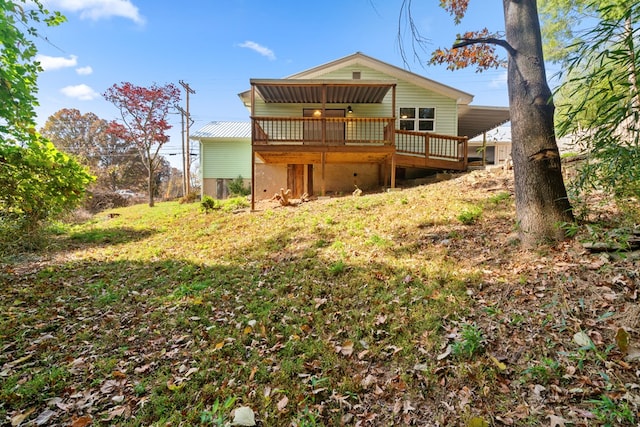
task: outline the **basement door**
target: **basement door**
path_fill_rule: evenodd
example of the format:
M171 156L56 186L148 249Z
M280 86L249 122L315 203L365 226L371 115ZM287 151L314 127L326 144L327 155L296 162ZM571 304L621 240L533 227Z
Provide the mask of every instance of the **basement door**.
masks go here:
M289 164L287 168L287 189L291 189L291 193L290 197L295 198L299 198L304 192L304 170L305 164Z

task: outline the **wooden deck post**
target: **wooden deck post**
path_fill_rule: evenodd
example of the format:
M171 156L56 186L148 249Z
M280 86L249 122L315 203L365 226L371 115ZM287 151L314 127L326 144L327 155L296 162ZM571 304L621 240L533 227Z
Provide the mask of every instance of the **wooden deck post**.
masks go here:
M324 196L326 195L326 184L325 180L326 164L326 153L322 152L321 155L321 195Z
M392 188L396 188L396 162L395 155L394 153L391 157L391 172L390 181L391 179L390 187Z

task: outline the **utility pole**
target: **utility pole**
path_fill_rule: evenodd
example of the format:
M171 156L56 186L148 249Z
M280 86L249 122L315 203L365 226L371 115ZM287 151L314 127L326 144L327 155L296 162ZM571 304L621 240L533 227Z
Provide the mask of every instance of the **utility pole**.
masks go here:
M185 146L186 152L185 173L187 193L186 191L185 196L189 193L191 188L190 173L190 163L191 165L190 151L189 130L191 122L190 114L189 109L189 95L197 93L189 85L182 80L179 81L185 90L186 94L186 111L185 113L187 121L186 130Z
M182 177L183 185L183 196L187 196L189 187L188 186L187 176L186 172L188 167L186 158L185 141L185 117L187 113L183 108L176 104L175 107L181 114L181 120L182 130L181 134L182 140L182 157L183 179Z

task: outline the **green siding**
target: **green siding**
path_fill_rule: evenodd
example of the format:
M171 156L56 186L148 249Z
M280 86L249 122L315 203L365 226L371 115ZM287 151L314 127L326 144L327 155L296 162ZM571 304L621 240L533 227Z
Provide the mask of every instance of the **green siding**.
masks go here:
M223 178L232 179L236 178L240 175L244 178L251 178L251 143L250 139L232 140L217 139L215 140L207 140L201 141L201 173L203 179L212 178Z
M404 81L398 81L396 92L396 109L395 114L398 119L400 107L434 107L436 111L435 127L434 132L448 135L457 136L457 101L453 99ZM280 104L266 104L259 98L255 97L255 116L288 117L301 117L303 108L321 108L321 104L306 104L302 105ZM392 91L391 89L381 104L328 104L327 108L341 108L346 109L348 105L352 105L355 117L387 117L391 115ZM356 65L343 68L317 77L319 79L352 79L352 71L360 71L362 80L389 80L394 78L388 75L366 67Z
M406 107L435 107L435 128L432 132L448 135L457 136L457 107L456 100L446 97L405 82L398 82L397 90L396 103L397 108L396 117L399 118L399 109Z

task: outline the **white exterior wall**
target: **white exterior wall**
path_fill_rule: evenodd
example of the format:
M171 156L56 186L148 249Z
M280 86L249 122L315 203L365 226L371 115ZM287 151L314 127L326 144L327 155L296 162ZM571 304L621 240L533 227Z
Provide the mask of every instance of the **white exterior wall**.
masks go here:
M487 158L487 164L492 164L496 165L503 164L511 157L511 153L512 143L509 141L488 141L486 146L493 149L493 159ZM482 152L477 150L482 149L482 142L473 141L468 143L468 157L482 157Z

